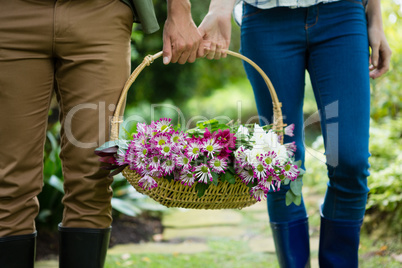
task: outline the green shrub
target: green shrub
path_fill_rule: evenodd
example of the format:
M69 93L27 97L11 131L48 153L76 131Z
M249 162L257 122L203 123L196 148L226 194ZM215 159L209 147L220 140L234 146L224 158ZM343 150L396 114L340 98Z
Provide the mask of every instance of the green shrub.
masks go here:
M385 236L398 234L402 237L402 226L400 223L402 216L402 145L401 141L402 135L402 118L394 120L388 119L378 123L372 122L370 142L370 151L372 155L370 159L371 167L368 182L370 189L365 222L365 227L368 232L373 233L379 236Z

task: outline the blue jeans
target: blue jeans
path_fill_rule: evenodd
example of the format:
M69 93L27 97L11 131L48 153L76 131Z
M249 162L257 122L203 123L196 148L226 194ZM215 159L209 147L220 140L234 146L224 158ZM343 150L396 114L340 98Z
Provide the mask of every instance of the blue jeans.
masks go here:
M368 189L367 185L369 149L370 90L369 79L369 49L366 18L363 6L355 2L342 1L328 4L319 4L311 7L294 9L283 7L263 10L244 4L241 31L241 53L259 65L270 78L283 105L284 123L296 125L293 137L285 136L285 143L295 141L297 146L295 158L302 161L304 169L305 152L304 135L303 103L305 82L305 69L309 72L320 117L320 121L325 147L326 162L329 180L324 202L322 206L323 216L329 219L339 219L358 220L363 218L367 199ZM282 222L300 219L307 216L304 204L286 206L285 199L286 187L282 186L281 191L269 193L267 197L269 218L271 222ZM253 88L261 125L272 120L272 104L268 89L259 74L249 65L245 63L245 70Z

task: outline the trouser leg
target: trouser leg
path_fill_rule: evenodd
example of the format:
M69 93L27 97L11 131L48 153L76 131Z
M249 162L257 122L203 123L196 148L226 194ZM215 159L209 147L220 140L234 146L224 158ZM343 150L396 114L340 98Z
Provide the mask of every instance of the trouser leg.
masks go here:
M349 220L361 220L364 215L368 191L367 180L369 164L368 160L369 155L370 87L369 83L368 62L369 56L366 20L363 5L346 1L340 2L327 5L319 5L318 12L318 23L309 29L307 33L310 41L308 67L320 115L320 120L324 141L328 172L328 188L322 208L323 216L328 219Z
M108 177L108 172L102 169L94 150L108 139L110 119L130 70L130 40L132 25L132 14L130 8L118 0L111 1L94 0L90 1L61 1L56 3L55 10L55 53L57 57L55 78L57 87L57 94L61 110L60 114L61 124L61 151L60 155L63 167L65 195L63 201L65 208L62 223L62 227L89 228L108 228L111 224L111 204L112 192L110 186L113 180Z
M303 106L305 71L305 36L294 29L304 29L303 19L305 15L301 10L294 10L293 14L288 13L289 9L259 10L249 5L245 5L242 27L242 53L258 64L270 78L277 92L279 100L283 104L282 109L285 124L295 123L294 137L285 136L284 142L295 142L297 147L295 156L296 160L302 160L304 166L303 119ZM267 196L267 201L270 224L275 244L276 254L280 267L309 267L310 262L309 235L307 214L302 197L300 206L293 204L286 206L285 196L289 186L282 185L280 191L270 191ZM264 82L258 73L249 65L245 64L247 75L252 84L261 125L272 121L273 110L271 98ZM283 24L284 18L288 22Z
M34 220L40 208L36 197L41 190L43 182L43 149L45 138L48 110L53 88L53 63L51 59L52 37L52 1L12 1L0 0L0 141L0 237L33 234L35 230Z
M319 262L321 267L358 267L358 255L360 228L364 218L368 189L367 184L369 152L368 148L370 111L370 93L368 68L369 64L368 60L369 56L367 30L364 8L359 4L346 1L342 1L328 6L324 5L319 7L318 23L308 31L310 44L309 70L321 118L321 124L326 152L329 182L328 187L321 210L321 220L319 254Z
M284 143L295 142L297 147L294 158L301 161L304 169L304 159L303 106L306 61L305 50L305 35L294 30L299 29L304 32L303 19L306 15L301 10L295 9L291 15L288 14L289 9L276 9L260 10L246 4L244 10L241 33L241 52L260 66L269 77L277 93L279 100L282 104L282 113L286 124L295 123L294 137L285 136ZM285 196L288 186L282 185L280 191L270 191L267 196L270 221L275 222L282 222L305 218L307 216L303 201L300 206L292 205L286 207ZM245 63L245 70L254 90L254 95L261 124L272 123L273 110L271 98L267 87L260 75L253 67ZM288 23L282 23L285 17Z

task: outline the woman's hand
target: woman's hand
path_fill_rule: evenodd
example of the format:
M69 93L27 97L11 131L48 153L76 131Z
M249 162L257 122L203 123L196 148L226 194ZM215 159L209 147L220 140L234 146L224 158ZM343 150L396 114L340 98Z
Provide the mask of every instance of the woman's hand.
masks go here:
M371 48L370 64L369 68L370 72L370 78L375 79L379 77L388 71L390 66L390 61L392 52L386 39L385 34L383 29L380 0L370 0L367 6L368 30L369 40L369 44Z
M229 48L231 36L231 15L233 8L235 0L211 0L208 14L204 18L202 22L198 28L201 35L203 39L201 44L198 50L198 57L206 57L209 59L218 59L222 57L226 57L225 51Z
M171 63L169 62L183 64L187 62L194 62L197 56L197 52L202 39L201 35L198 30L191 16L191 3L187 0L168 0L168 13L163 32L163 64Z

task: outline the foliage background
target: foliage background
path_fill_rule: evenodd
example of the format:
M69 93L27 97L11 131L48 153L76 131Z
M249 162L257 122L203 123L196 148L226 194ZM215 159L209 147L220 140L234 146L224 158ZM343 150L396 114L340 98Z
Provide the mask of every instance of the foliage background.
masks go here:
M179 107L186 119L198 116L209 118L220 116L244 120L257 115L252 89L247 80L242 64L238 59L229 58L216 61L201 59L192 64L172 64L165 66L158 60L143 71L133 85L127 99L126 115L139 115L149 122L151 118L170 117L177 121L177 113L172 107ZM369 180L370 193L364 227L367 232L378 237L396 236L397 241L401 241L402 193L402 143L402 120L401 116L402 98L401 86L402 60L402 0L382 1L385 31L393 53L390 71L380 79L371 82L372 95L371 112L372 123L370 148L372 155L370 159L371 173ZM58 141L58 124L51 124L48 133L48 139L45 150L45 183L43 191L39 197L41 204L41 211L36 221L40 225L55 228L61 217L62 207L60 203L63 194ZM306 127L306 144L310 149L308 153L307 172L304 180L307 193L325 193L326 165L318 160L324 153L318 124ZM116 214L123 213L135 216L145 210L161 210L134 193L124 180L118 178L114 185L115 198L113 202ZM162 49L162 30L150 35L145 35L137 29L138 25L134 25L132 36L132 52L131 57L133 69L141 62L145 55L156 53ZM207 11L209 1L192 1L193 18L198 26ZM317 111L310 84L306 84L305 115L306 119ZM163 30L163 23L166 18L166 2L162 0L154 0L158 19ZM240 34L239 27L233 23L231 49L238 52L240 45ZM151 104L158 104L157 108L151 110Z

